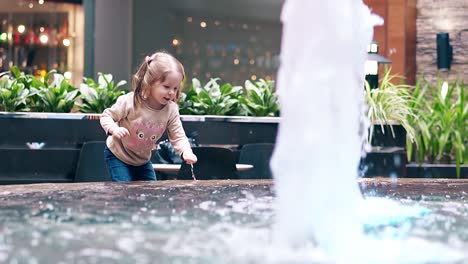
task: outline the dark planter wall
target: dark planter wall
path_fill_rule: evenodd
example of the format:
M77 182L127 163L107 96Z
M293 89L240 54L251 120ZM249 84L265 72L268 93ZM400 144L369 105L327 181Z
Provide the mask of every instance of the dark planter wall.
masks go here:
M80 149L78 148L49 148L34 150L23 148L0 148L0 159L2 164L0 167L0 184L42 183L43 182L73 182Z
M372 141L372 151L368 153L363 159L362 157L359 167L359 174L363 177L374 177L378 176L385 177L404 177L406 174L406 164L407 162L405 149L406 147L406 130L400 125L392 125L395 137L393 135L390 126L386 125L383 126L383 131L380 125L374 125L374 129Z
M11 184L53 182L73 182L81 146L85 141L105 141L105 134L100 125L98 120L90 116L75 114L19 113L0 115L0 158L1 162L0 169L0 184ZM26 143L42 143L46 144L40 149L30 149Z
M47 118L47 116L35 118L36 117L28 118L26 116L16 117L0 118L0 127L3 127L0 131L0 147L27 147L26 142L45 142L45 148L51 148L55 147L64 148L79 148L84 141L105 140L105 134L100 125L98 120L83 119L86 115L63 115L63 118Z
M105 141L106 136L100 125L97 115L73 114L23 113L0 113L0 173L0 184L14 184L52 182L73 182L81 148L84 142L93 141ZM199 144L224 144L229 145L233 144L240 145L258 142L275 142L278 120L274 118L198 117L182 116L183 125L188 135L195 131L199 134L198 139ZM30 149L26 143L46 143L41 149Z
M232 144L237 145L242 145L250 143L274 143L276 140L277 129L278 123L250 122L234 122L212 121L197 122L189 121L183 121L184 128L187 134L189 134L195 131L199 134L197 141L201 144L224 144L228 145Z
M2 113L0 117L0 176L0 184L22 183L57 182L73 182L81 148L84 142L93 141L104 141L106 136L100 125L96 115L70 114L60 114L20 113L8 114ZM188 135L195 131L199 134L197 139L199 144L241 145L252 143L275 143L279 118L222 117L194 116L182 116L183 125ZM412 177L418 177L413 170L407 172L406 155L404 148L405 136L404 129L400 126L394 126L396 138L392 137L389 128L385 127L385 133L382 133L379 126L375 126L373 143L374 149L362 160L360 165L362 176L367 177L381 176ZM46 143L42 149L29 149L27 142ZM431 177L451 177L442 173L433 173ZM296 144L301 142L291 142Z
M406 165L407 165L406 153L403 149L399 148L387 148L389 149L384 149L370 152L361 160L359 168L359 172L360 176L365 177L406 177L407 173Z
M402 125L392 125L395 137L393 135L391 129L389 125L384 125L382 130L381 125L374 125L374 129L372 142L372 146L381 147L395 147L406 148L406 132Z
M459 177L457 176L456 171L456 166L453 164L407 164L407 177L410 178L450 178L454 179L455 178L468 179L468 165L461 166L461 172Z

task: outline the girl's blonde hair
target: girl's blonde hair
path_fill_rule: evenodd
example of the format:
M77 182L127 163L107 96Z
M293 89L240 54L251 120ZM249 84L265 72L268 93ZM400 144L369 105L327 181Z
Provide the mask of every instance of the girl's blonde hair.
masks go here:
M169 72L174 71L179 72L182 76L182 81L178 90L174 101L177 102L180 96L182 88L182 84L185 79L185 73L183 65L172 55L164 51L159 51L150 56L147 56L139 67L132 80L132 89L134 92L134 105L140 104L149 94L149 88L157 82L164 82Z

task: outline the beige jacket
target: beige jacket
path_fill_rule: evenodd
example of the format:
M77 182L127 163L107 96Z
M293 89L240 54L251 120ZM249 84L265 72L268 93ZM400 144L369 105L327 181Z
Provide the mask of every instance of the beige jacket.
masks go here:
M188 151L192 152L190 145L182 126L177 103L171 102L160 110L155 110L151 108L143 102L140 106L134 108L133 99L133 92L120 96L117 101L112 107L105 109L100 119L101 125L108 136L106 144L113 154L123 162L127 164L136 166L143 165L151 159L152 150L154 150L158 141L167 129L168 137L177 153L180 155ZM112 128L120 127L118 126L127 128L131 135L120 140L107 133Z

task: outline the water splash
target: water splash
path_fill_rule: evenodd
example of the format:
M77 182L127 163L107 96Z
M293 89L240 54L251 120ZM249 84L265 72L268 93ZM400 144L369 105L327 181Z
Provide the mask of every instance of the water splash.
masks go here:
M194 181L197 181L196 176L195 178L194 168L193 164L190 164L191 168L191 175Z
M358 164L361 154L360 122L362 110L366 48L372 39L373 26L377 20L360 1L338 0L334 1L286 1L282 11L283 31L280 67L278 81L282 118L272 162L278 199L278 236L290 242L299 244L313 237L323 247L332 247L333 255L347 258L355 253L348 246L363 235L357 209L362 197L356 181ZM346 215L346 221L339 218ZM296 202L305 206L295 206Z
M378 16L372 15L369 9L359 0L310 1L286 0L282 11L283 33L281 52L281 65L278 76L278 90L280 98L282 120L279 127L275 150L271 162L277 198L276 213L275 242L299 248L311 241L316 242L334 263L409 263L415 260L423 261L452 260L463 256L445 249L443 245L411 240L400 240L389 237L379 240L365 236L364 228L373 227L380 224L400 223L412 217L428 213L424 208L406 208L387 202L363 199L357 183L359 162L368 122L363 118L364 100L364 68L367 45L372 41L373 27L383 22ZM434 256L415 254L422 244L440 255ZM371 212L381 206L394 208L389 212Z

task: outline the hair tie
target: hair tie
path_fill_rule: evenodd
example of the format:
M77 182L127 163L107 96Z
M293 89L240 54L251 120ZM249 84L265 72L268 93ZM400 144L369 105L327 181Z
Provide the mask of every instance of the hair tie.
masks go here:
M149 64L151 63L152 59L151 57L147 56L145 58L146 63Z

